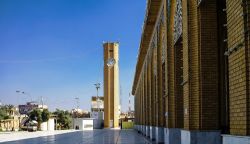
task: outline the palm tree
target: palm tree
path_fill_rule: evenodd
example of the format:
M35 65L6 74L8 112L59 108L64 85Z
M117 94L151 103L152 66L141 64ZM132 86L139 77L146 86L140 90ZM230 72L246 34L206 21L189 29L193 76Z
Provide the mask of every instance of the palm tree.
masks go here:
M10 116L14 115L14 105L8 104L10 105L5 105L4 108L5 109L7 114Z
M11 117L14 113L15 109L14 111L14 106L12 105L5 105L0 108L1 110L2 116L4 113L4 119L8 119L11 118Z

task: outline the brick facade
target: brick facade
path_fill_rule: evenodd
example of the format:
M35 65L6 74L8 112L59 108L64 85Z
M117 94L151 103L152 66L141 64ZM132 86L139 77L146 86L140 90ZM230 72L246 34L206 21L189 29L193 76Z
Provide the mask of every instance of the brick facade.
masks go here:
M249 85L250 74L249 67L250 65L249 60L250 56L249 47L249 6L250 0L223 0L219 1L215 0L201 0L199 4L197 0L154 0L148 0L147 12L144 25L136 70L132 92L135 97L135 107L136 125L142 125L163 127L170 128L179 128L187 130L209 131L210 130L220 130L224 133L238 135L250 135L250 99L249 94L250 90ZM175 28L181 24L181 29Z
M230 133L237 135L249 135L249 93L249 54L248 45L249 41L248 36L249 23L247 20L249 16L248 10L249 6L248 5L250 1L246 0L247 1L231 0L227 0L227 25L228 39L227 37L228 45L228 53L229 86L229 100L230 122Z

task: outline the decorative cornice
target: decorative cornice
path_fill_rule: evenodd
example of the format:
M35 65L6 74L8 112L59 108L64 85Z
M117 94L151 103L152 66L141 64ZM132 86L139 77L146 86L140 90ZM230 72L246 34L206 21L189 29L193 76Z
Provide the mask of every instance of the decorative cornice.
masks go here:
M133 85L132 89L132 93L134 96L135 92L139 78L139 76L142 70L144 60L145 60L146 55L149 48L152 35L154 31L155 24L157 20L157 19L161 4L162 4L162 0L148 0L147 3L147 7L144 22L141 38L141 40L139 48L139 53L137 59L136 69L135 72Z
M198 6L205 0L197 0L197 4Z
M182 0L177 0L176 6L176 10L174 18L174 43L176 43L181 36L182 34L182 27L183 29L182 22Z

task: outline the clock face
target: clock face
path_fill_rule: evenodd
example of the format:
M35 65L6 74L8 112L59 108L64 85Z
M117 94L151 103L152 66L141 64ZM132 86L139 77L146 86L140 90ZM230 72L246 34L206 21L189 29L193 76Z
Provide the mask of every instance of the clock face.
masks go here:
M109 58L107 61L107 66L110 67L114 66L115 62L116 62L114 58Z

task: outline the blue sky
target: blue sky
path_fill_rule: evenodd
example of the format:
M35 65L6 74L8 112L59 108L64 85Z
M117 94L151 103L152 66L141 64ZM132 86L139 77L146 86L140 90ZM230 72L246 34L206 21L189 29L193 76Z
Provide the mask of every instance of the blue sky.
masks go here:
M120 76L122 111L128 110L128 95L131 90L140 40L146 4L146 0L47 0L0 0L0 101L5 104L21 104L31 99L27 96L16 93L16 90L24 91L30 94L33 100L38 100L40 96L44 97L44 101L52 111L56 108L65 109L71 109L76 106L75 96L80 98L80 108L90 110L90 99L92 95L96 95L96 90L93 84L99 82L103 82L103 54L102 41L120 41ZM101 87L101 94L104 92Z

